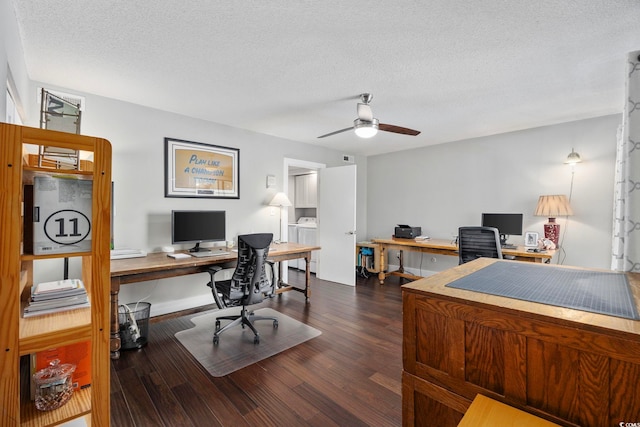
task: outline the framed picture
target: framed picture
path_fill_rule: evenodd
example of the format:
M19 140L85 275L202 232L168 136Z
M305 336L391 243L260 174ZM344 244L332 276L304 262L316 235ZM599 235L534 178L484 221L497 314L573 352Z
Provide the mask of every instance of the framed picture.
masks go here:
M525 232L524 238L524 242L526 247L536 247L538 243L539 235L537 232Z
M165 197L206 198L222 198L239 199L239 149L169 138L165 138Z

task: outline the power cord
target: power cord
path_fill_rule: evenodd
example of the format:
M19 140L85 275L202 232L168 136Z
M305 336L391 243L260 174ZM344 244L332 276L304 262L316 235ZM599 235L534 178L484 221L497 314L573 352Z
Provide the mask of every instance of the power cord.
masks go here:
M141 332L134 315L138 310L138 305L142 302L150 297L154 292L159 284L159 280L156 280L153 288L150 293L137 301L134 305L132 310L127 303L119 306L119 314L123 314L125 318L125 322L121 325L121 329L123 329L128 332L131 341L136 342L141 338Z
M563 265L567 255L563 244L565 237L569 224L569 217L568 214L565 218L565 224L563 229L562 236L559 242L559 248L561 253L558 257L558 262L556 264ZM575 167L573 164L571 167L571 176L569 194L568 199L569 205L571 204L573 188L575 171Z

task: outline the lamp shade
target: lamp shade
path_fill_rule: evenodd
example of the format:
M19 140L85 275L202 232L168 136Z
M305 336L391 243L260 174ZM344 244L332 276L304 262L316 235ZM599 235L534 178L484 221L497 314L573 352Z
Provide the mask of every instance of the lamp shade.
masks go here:
M573 166L574 165L581 162L581 156L572 149L572 152L568 155L566 160L565 163Z
M283 192L277 192L269 204L270 206L274 206L287 207L292 206L292 204L285 193Z
M544 195L539 197L538 203L534 215L537 216L542 216L550 218L555 218L561 216L568 216L574 214L568 200L565 195Z
M560 226L554 219L559 216L564 216L573 215L573 212L568 200L565 195L545 195L539 197L538 203L534 215L548 217L549 221L544 226L544 230L545 238L553 242L557 248L559 242L560 230Z

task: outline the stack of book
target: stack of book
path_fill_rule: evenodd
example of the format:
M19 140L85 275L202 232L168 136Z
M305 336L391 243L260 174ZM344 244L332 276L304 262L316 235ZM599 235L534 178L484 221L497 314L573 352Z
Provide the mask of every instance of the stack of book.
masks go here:
M58 281L40 283L32 287L31 294L28 304L24 309L24 317L28 317L41 315L82 308L90 306L86 290L83 283L80 279L67 279Z

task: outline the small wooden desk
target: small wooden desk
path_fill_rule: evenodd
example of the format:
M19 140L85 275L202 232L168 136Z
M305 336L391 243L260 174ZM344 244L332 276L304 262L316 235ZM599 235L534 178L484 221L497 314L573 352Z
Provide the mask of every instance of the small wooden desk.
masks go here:
M508 426L545 427L557 427L558 425L502 403L482 395L478 394L473 401L461 421L457 427L485 427Z
M198 258L176 259L168 257L166 253L150 253L146 257L111 260L111 338L110 347L112 360L119 358L120 341L118 308L119 304L119 290L122 285L199 273L206 272L211 265L227 264L234 265L237 259L237 253L228 249L228 254L224 255ZM271 245L268 258L271 262L278 262L278 280L276 294L294 290L304 293L307 303L310 296L310 269L311 251L320 250L320 246L312 246L293 243ZM305 262L305 287L302 289L294 287L283 282L282 261L303 258Z
M405 272L403 264L403 251L409 251L429 253L453 256L458 256L458 248L456 243L450 240L442 239L430 239L422 241L417 241L413 239L400 239L392 238L388 239L376 238L371 241L380 245L380 259L378 276L380 284L384 284L385 277L388 275L394 275L414 280L420 279L422 277ZM515 249L502 249L503 256L514 256L515 260L541 263L545 262L548 263L555 254L557 250L552 250L544 252L528 252L526 247L519 246ZM400 264L399 269L391 272L385 272L387 268L387 253L391 249L400 251Z

